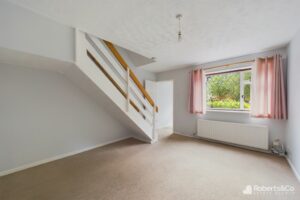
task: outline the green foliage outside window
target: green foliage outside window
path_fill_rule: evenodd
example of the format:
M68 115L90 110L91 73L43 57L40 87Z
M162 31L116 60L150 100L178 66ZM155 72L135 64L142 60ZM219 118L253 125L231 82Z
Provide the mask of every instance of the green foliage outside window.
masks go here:
M214 75L207 77L207 106L211 108L235 109L240 109L240 72L233 73L227 73L216 75ZM244 109L250 109L250 84L244 84ZM241 72L244 73L244 81L251 81L251 71Z

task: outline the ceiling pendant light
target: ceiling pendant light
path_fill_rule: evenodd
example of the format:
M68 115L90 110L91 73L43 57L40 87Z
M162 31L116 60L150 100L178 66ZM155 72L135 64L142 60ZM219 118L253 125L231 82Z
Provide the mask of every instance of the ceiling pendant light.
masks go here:
M178 28L179 26L178 31L178 42L182 41L182 35L181 24L181 20L183 16L181 15L183 14L177 14L176 17L177 20L178 18Z

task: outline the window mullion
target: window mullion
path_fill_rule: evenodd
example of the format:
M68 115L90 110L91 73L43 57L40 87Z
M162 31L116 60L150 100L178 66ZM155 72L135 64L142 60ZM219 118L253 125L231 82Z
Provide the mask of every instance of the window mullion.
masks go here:
M244 110L244 72L240 72L240 109L243 110Z

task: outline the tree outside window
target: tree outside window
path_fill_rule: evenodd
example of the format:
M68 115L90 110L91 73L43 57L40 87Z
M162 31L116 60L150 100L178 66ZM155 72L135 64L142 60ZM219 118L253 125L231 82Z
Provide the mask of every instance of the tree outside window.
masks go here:
M251 70L243 70L245 71L240 71L220 73L208 75L206 75L206 93L207 105L208 109L216 109L239 110L249 110L251 106L250 107L251 93Z

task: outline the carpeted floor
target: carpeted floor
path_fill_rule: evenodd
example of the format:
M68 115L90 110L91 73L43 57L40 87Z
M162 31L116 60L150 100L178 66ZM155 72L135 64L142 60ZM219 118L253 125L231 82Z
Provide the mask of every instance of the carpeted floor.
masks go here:
M163 134L157 143L151 145L142 143L134 139L130 139L46 164L0 178L0 200L7 200L94 200L98 199L121 200L125 199L132 200L179 200L205 200L218 199L223 200L246 199L300 199L300 185L294 176L285 159L266 154L199 140L176 135ZM291 185L295 188L295 192L279 193L266 193L256 192L251 195L245 195L241 192L248 185L271 186Z

